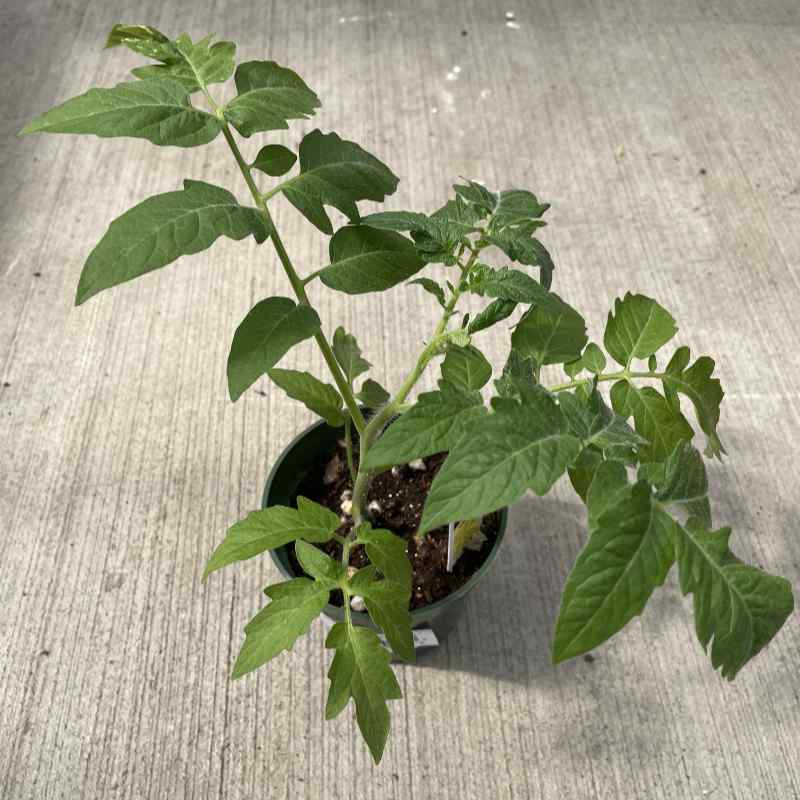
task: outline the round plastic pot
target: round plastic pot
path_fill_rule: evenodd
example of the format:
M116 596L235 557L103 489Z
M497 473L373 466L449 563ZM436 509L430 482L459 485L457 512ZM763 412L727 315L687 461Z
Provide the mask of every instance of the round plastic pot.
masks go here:
M267 479L262 500L262 508L278 505L294 506L301 487L314 469L319 467L320 455L331 453L344 434L343 428L333 428L322 420L299 434L285 449L274 465ZM466 597L482 578L496 557L506 529L508 513L505 508L499 512L499 527L494 547L476 573L460 588L443 599L411 612L415 638L421 648L432 643L432 637L420 633L425 629L431 629L438 640L442 640L452 629L463 612ZM283 576L290 579L298 576L291 566L288 545L271 551L272 559ZM341 621L345 618L341 607L328 604L323 613L332 620ZM376 628L366 612L352 612L354 624Z

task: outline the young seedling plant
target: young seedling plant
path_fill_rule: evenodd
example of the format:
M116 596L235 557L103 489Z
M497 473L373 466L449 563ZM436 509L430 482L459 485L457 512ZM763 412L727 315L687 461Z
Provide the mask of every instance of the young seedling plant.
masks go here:
M332 720L353 700L358 724L376 763L381 759L390 728L389 702L402 696L386 650L374 629L353 624L351 598L362 597L370 617L399 658L415 659L409 605L412 571L403 537L373 526L364 500L375 473L438 453L449 453L431 485L417 535L448 525L466 532L483 516L517 502L528 490L543 496L565 472L588 509L589 536L566 581L553 639L553 661L560 662L596 648L638 615L675 566L681 591L692 596L697 637L724 678L731 679L771 641L794 607L789 582L740 561L729 549L730 528L713 528L704 458L694 445L695 430L685 413L692 406L710 458L724 455L718 424L723 393L710 357L691 358L689 347L679 346L666 361L662 351L678 331L672 316L652 298L628 292L608 315L602 345L587 340L585 319L550 288L554 263L536 235L548 206L524 188L496 192L471 179L454 186L454 196L433 213L390 211L360 216L359 201L382 201L397 189L398 179L385 164L355 143L318 129L304 135L296 152L278 143L264 144L251 159L243 154L241 141L312 117L321 103L298 74L271 61L236 62L233 42L169 37L149 26L115 25L106 46L123 45L155 62L132 70L135 79L75 97L34 119L21 133L74 133L143 138L158 146L197 147L223 137L253 203L243 206L229 189L188 178L180 189L149 197L116 219L88 257L78 284L76 303L211 246L221 236L271 243L294 297L268 297L253 305L234 333L226 370L233 402L264 375L334 427L343 426L353 476L351 521L343 527L339 513L299 496L296 507L276 506L253 512L232 526L209 560L204 574L292 543L304 575L265 588L269 603L245 626L245 639L232 673L240 678L295 645L338 589L343 595L344 620L332 626L325 645L334 651L325 717ZM354 337L337 327L330 342L308 293L317 284L350 295L385 291L404 282L422 288L442 310L406 379L391 394L371 378L356 383L369 368ZM329 239L330 264L300 276L273 222L271 206L283 198ZM521 310L510 336L510 355L491 389L492 366L477 346L482 334ZM307 373L276 366L292 347L308 338L316 341L335 385ZM438 388L410 401L413 390L432 361L443 356ZM488 299L483 311L471 318L457 309L466 293ZM235 95L224 104L215 99L215 86L234 76ZM357 570L350 568L350 552L363 545L370 563ZM517 266L490 267L481 258L492 249ZM563 378L545 386L542 369L549 365L563 366ZM317 547L333 539L341 544L341 561ZM327 208L341 212L348 222L335 230ZM412 277L434 264L436 277ZM610 386L610 403L601 392L601 385Z

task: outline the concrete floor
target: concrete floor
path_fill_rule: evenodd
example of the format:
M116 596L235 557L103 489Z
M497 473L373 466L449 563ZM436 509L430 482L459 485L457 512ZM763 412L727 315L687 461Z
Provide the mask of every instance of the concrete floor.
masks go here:
M514 798L780 800L800 797L800 635L796 617L733 685L715 676L694 637L690 609L671 579L640 619L594 656L552 668L548 652L562 582L586 534L583 509L564 482L545 500L526 499L513 510L510 541L451 639L422 666L398 670L406 701L394 704L393 733L381 768L374 769L348 714L333 723L322 722L327 657L319 624L294 652L235 685L226 677L262 586L277 576L265 558L200 583L201 566L228 524L256 506L269 463L311 416L276 391L249 393L235 406L225 396L225 360L234 328L255 300L288 290L270 247L228 242L74 309L72 299L83 259L114 217L148 195L177 188L183 176L206 179L245 194L221 138L205 150L162 149L137 140L12 136L32 115L93 85L113 85L138 61L132 53L101 50L109 26L121 20L199 36L212 31L239 41L241 58L273 58L299 70L324 101L315 123L354 139L384 158L403 179L391 208L434 209L460 173L499 187L530 187L554 205L545 238L557 261L556 289L586 315L597 337L612 299L628 288L654 295L679 318L681 342L715 356L726 393L721 430L730 458L710 467L717 521L734 526L736 551L797 584L800 577L797 311L800 305L800 8L795 0L460 2L226 3L6 0L2 13L0 207L0 798L63 798ZM395 384L411 363L413 347L433 328L435 310L416 289L398 289L375 297L347 299L314 289L327 329L341 322L357 334L382 381ZM278 224L304 273L325 264L325 242L290 208L276 203ZM323 374L321 357L309 344L286 360ZM500 335L481 340L497 364L506 354ZM505 25L506 5L516 12L517 29Z

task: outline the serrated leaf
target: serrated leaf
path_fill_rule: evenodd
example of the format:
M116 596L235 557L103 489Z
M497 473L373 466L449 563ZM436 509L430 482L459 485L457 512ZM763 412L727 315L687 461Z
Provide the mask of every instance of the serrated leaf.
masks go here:
M393 651L404 660L410 662L415 661L415 652L409 607L410 593L410 577L407 585L401 585L389 580L375 580L375 570L371 567L360 569L351 582L351 592L363 598L372 621L380 627Z
M722 676L730 680L771 641L793 610L794 604L790 582L743 563L729 549L730 528L713 531L704 530L691 521L685 526L675 526L675 545L682 593L693 595L695 626L698 639L706 650L710 643L712 667L720 669Z
M499 195L492 191L482 184L472 180L468 180L466 185L454 185L454 190L459 197L466 202L474 206L486 215L491 214L497 206L499 201Z
M531 398L541 390L537 378L537 365L533 358L523 356L516 351L512 349L504 366L501 377L494 382L498 395L502 397L515 398L525 400Z
M470 426L464 436L456 443L434 480L427 500L419 530L423 533L446 523L480 516L514 503L530 488L538 494L545 494L577 456L580 448L579 441L568 432L567 423L557 405L543 392L522 403L498 397L493 402L493 413Z
M306 372L286 369L272 368L267 373L274 383L284 390L290 398L300 401L311 411L324 419L331 427L339 427L344 424L345 417L342 411L343 400L337 390L331 385L323 382Z
M501 227L517 225L523 222L540 218L550 207L547 203L540 203L536 196L531 192L526 190L504 190L499 193L499 200L494 213L494 219L496 224Z
M235 73L235 82L238 93L223 109L224 116L243 136L248 137L257 132L286 129L289 120L310 118L321 105L317 96L295 72L272 61L252 61L239 64ZM301 144L301 164L303 157Z
M585 368L594 374L602 373L606 366L606 357L600 348L591 341L586 347L582 355L582 363Z
M99 292L130 280L171 263L181 256L197 253L207 248L221 235L238 241L251 234L260 243L269 235L263 218L256 209L239 205L235 197L227 190L203 182L186 180L183 190L156 195L142 202L116 219L90 254L82 271L76 295L76 304L80 304Z
M208 143L218 135L221 129L221 122L213 115L191 106L187 89L178 82L164 79L152 79L122 83L112 88L91 89L84 94L73 98L37 117L20 131L20 135L45 132L58 133L94 134L100 137L127 137L142 138L161 146L191 147Z
M244 519L230 527L223 542L216 548L204 570L203 579L215 571L232 563L249 559L266 551L275 549L298 539L322 543L330 540L341 523L338 515L320 505L300 496L297 509L284 506L272 506L263 510L252 512Z
M328 589L334 589L342 587L345 582L346 571L343 565L329 556L320 549L306 541L299 539L295 542L295 553L302 568L308 574L318 583Z
M472 345L461 347L449 347L441 367L442 378L456 388L467 392L478 390L488 382L492 374L492 369L491 365L482 353Z
M568 362L578 358L587 342L586 325L582 316L573 308L555 295L551 295L551 301L546 305L537 305L528 310L515 328L512 335L512 348L525 357L532 357L538 365L542 365Z
M356 202L363 200L383 201L385 197L397 189L398 179L387 166L353 142L341 139L336 133L324 134L319 130L314 130L304 137L299 148L300 174L282 184L280 188L284 195L304 216L324 233L333 235L333 226L323 206L333 206L348 217L351 222L359 222L359 215Z
M414 230L425 230L428 223L428 217L424 214L416 212L398 210L396 211L390 211L378 212L362 217L361 223L374 228L404 232L408 232Z
M230 398L235 402L250 385L276 365L286 352L300 342L313 336L320 330L321 322L316 312L306 304L295 304L290 298L272 297L258 302L248 313L235 332L228 360L227 371Z
M359 225L343 227L330 239L330 257L332 263L320 272L320 280L330 288L350 294L360 294L375 291L384 291L406 280L421 269L425 265L418 256L412 243L399 233Z
M449 200L441 207L431 214L431 219L445 221L454 230L460 230L462 235L473 232L478 230L477 223L485 216L484 212L464 200L460 195Z
M374 529L367 523L362 523L357 530L357 538L359 542L365 545L366 552L370 561L385 578L403 587L407 587L410 594L410 587L412 572L406 551L407 544L404 539L384 529Z
M673 317L654 300L643 295L627 293L623 299L616 298L614 312L609 312L604 338L605 349L618 363L627 368L634 358L645 359L674 337L677 330Z
M481 270L477 271L474 279L469 286L469 290L477 294L525 304L549 305L554 301L555 296L550 294L540 283L528 275L517 270L506 268L495 270L485 266Z
M475 316L470 322L467 328L469 334L473 334L486 329L507 318L513 313L517 305L514 301L502 299L495 299L484 309Z
M412 280L408 282L408 285L419 285L429 293L434 296L442 308L446 307L446 302L444 290L442 286L431 279L426 277L420 277Z
M371 365L362 355L360 348L355 337L347 333L343 327L339 326L334 332L333 343L333 352L346 377L348 383L352 384L356 377L370 369Z
M116 46L123 45L144 56L158 60L168 60L172 58L176 58L178 54L175 46L166 35L151 26L115 24L109 34L105 47L112 48Z
M332 719L344 709L352 696L355 703L357 721L361 732L368 745L375 763L380 762L390 730L390 715L386 700L401 699L402 693L390 665L390 654L382 645L376 633L368 628L355 626L345 623L337 623L332 628L326 640L326 648L335 649L335 655L328 674L330 686L326 710L326 719Z
M268 175L275 177L281 176L288 172L293 166L298 157L286 147L276 144L270 144L261 148L254 161L251 166Z
M575 393L563 392L558 394L559 405L568 422L571 433L587 445L593 445L604 451L621 448L634 449L648 445L648 441L633 430L622 417L616 414L606 405L596 387L586 399Z
M568 469L568 473L571 484L582 500L586 502L589 488L599 467L604 461L602 452L596 447L590 446L583 449L576 460Z
M371 379L366 379L362 384L361 391L356 394L356 398L369 409L376 409L382 406L390 400L390 395L379 383Z
M700 427L707 436L707 444L706 455L719 458L726 452L717 433L721 404L724 394L719 380L711 377L715 367L715 361L707 356L699 357L691 367L687 366L691 358L689 347L680 347L674 354L667 366L661 380L668 398L676 393L680 393L689 398L694 406Z
M239 678L266 663L285 650L290 650L298 638L307 632L311 624L323 610L329 599L329 590L322 585L303 576L292 580L267 587L264 591L271 600L268 606L262 609L245 627L246 637L233 669L233 679Z
M193 93L213 83L221 83L227 81L233 73L235 65L235 43L228 41L222 41L212 44L210 35L194 44L187 34L182 34L168 46L162 44L160 53L150 56L164 63L156 65L150 65L133 69L133 74L142 79L171 79L183 85L188 92Z
M687 442L681 442L665 462L646 464L640 468L640 477L644 477L655 487L657 499L665 505L676 504L688 511L689 517L694 518L705 528L710 529L712 524L706 469L701 454Z
M589 651L608 639L620 630L633 618L641 613L655 588L663 584L674 560L672 532L675 524L670 516L653 505L649 484L641 481L617 495L615 504L595 517L588 542L579 555L566 582L556 626L553 647L553 659L556 663ZM605 471L605 465L601 465L598 474Z
M545 288L549 288L552 282L552 276L554 269L554 264L548 250L539 240L532 236L529 227L525 226L508 227L494 233L487 238L489 242L499 248L513 261L530 266L538 266L540 270L540 282Z
M651 443L638 449L641 462L664 461L681 441L689 441L694 437L694 432L685 417L652 387L640 387L625 381L619 381L612 386L611 394L612 408L623 417L633 417L636 431Z
M421 394L414 406L393 422L370 448L364 461L365 468L371 469L404 463L436 453L451 450L464 434L467 423L487 413L479 393L459 390L445 382L440 382L440 390Z

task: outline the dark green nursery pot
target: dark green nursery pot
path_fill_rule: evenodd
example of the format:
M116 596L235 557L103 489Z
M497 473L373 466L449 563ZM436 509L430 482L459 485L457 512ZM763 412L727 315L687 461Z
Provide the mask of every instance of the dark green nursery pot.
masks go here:
M320 453L329 453L334 449L336 442L344 436L343 428L333 428L322 420L303 431L284 450L274 465L267 479L262 500L262 508L278 505L295 506L296 498L311 472L318 466ZM505 508L499 512L499 527L497 537L493 548L477 572L459 589L443 599L411 612L416 644L419 650L434 643L428 631L432 630L439 642L451 631L463 612L466 597L484 576L496 557L506 529L508 512ZM272 560L286 579L297 577L290 563L288 545L271 551ZM324 609L325 615L335 621L343 621L344 615L343 608L329 604ZM353 612L352 617L355 624L376 628L366 612Z

